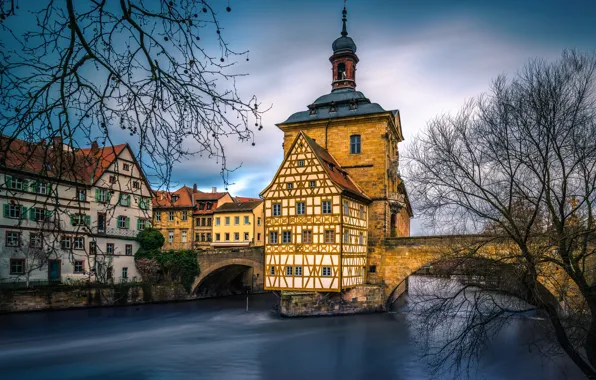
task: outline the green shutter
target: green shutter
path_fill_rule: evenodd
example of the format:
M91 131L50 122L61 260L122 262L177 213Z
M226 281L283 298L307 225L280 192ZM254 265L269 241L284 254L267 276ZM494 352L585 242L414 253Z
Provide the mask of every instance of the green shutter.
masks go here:
M29 211L29 219L32 220L36 220L35 217L35 208L30 208Z
M11 188L12 188L13 184L12 180L12 176L10 176L6 175L5 178L6 187Z
M125 224L125 228L129 229L130 227L130 217L126 217Z
M30 181L29 187L29 191L36 193L37 193L38 189L38 182L36 181Z
M91 224L91 216L89 215L85 215L86 226L90 226Z
M95 189L95 199L96 201L100 201L100 189Z
M71 214L70 217L70 224L73 225L74 225L74 214Z
M141 230L141 219L139 218L137 218L137 230Z
M9 216L9 206L8 204L4 204L3 207L3 213L5 218L8 218Z
M27 217L27 210L28 210L25 206L21 206L21 212L20 219L26 219Z
M45 210L45 216L48 217L52 217L53 213L53 211L49 210Z
M107 203L111 203L110 202L112 196L112 192L111 191L107 191L106 195L106 199Z
M148 220L146 220L145 223L145 227L146 229L151 228L151 222Z

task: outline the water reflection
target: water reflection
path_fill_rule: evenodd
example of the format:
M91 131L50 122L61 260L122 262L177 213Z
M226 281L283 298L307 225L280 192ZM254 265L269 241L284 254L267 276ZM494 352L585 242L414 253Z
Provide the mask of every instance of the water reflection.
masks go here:
M177 379L431 379L428 366L421 360L414 347L415 331L407 322L412 315L408 296L402 298L393 313L341 317L280 319L270 311L276 296L266 294L250 297L250 311L244 312L245 298L225 298L173 304L23 314L0 316L0 371L2 379L146 379L150 380ZM521 318L502 332L482 356L479 369L471 378L494 379L582 379L582 375L564 357L555 362L542 363L538 354L527 350L522 344L540 321ZM434 378L449 378L444 375Z

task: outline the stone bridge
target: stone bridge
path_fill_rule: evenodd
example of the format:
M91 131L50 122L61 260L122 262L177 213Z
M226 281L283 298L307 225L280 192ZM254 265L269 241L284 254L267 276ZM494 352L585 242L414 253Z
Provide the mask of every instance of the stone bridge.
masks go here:
M252 247L250 248L226 248L201 251L197 256L198 261L200 268L200 274L195 280L192 290L192 294L202 297L208 297L228 295L245 293L246 291L255 292L262 291L264 286L263 272L264 268L264 247Z

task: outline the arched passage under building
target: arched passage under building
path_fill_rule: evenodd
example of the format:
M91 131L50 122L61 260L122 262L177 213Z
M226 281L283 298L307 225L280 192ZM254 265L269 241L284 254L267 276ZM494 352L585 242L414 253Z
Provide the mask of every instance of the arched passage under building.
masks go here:
M262 263L251 260L243 259L229 259L214 263L205 269L201 268L201 274L197 277L193 286L193 293L200 297L212 297L241 294L245 294L248 292L258 292L263 290L263 268Z

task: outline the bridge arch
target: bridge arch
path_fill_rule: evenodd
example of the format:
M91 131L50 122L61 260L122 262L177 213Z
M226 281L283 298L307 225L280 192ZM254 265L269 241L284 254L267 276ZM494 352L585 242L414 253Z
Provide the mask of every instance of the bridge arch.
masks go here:
M263 266L264 254L262 246L256 248L234 249L220 249L202 252L197 257L200 269L200 274L195 279L192 289L192 293L201 297L228 295L244 293L248 289L252 291L262 291L263 287Z

